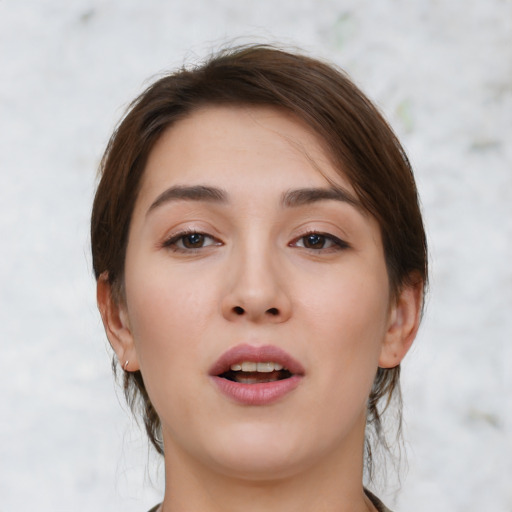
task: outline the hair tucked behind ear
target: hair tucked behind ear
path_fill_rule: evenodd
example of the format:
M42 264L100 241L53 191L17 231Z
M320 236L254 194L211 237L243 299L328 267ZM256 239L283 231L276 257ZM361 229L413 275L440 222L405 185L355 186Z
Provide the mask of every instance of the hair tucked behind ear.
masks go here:
M422 288L427 282L427 246L414 178L406 155L395 135L375 107L341 70L317 60L295 53L290 53L268 46L246 46L222 51L199 66L181 69L156 81L136 99L110 139L100 167L101 176L94 202L91 220L91 239L94 271L97 279L103 272L107 272L110 286L119 301L124 298L124 265L130 222L148 155L163 132L196 110L209 105L240 105L273 107L290 112L307 125L322 140L335 168L351 183L362 205L377 221L380 227L392 297L397 297L400 289L409 284L413 274ZM394 394L400 408L399 368L378 370L368 403L368 427L385 444L382 433L382 417ZM152 443L159 452L163 452L160 421L150 401L140 372L124 373L124 390L132 409L140 402L147 432ZM371 467L371 445L367 442L367 456Z
M147 435L152 444L159 454L164 455L164 450L159 416L153 406L148 394L140 371L130 372L123 371L123 389L128 405L137 418L139 411L143 418ZM112 360L112 367L114 375L117 376L118 364L117 358L115 355Z
M365 449L366 469L369 480L373 480L374 475L372 438L375 438L382 447L389 453L390 451L383 428L382 417L392 402L395 409L397 423L395 425L397 440L400 438L402 429L402 398L399 379L401 368L398 366L394 368L379 368L376 375L368 401L367 410L367 420L365 444Z

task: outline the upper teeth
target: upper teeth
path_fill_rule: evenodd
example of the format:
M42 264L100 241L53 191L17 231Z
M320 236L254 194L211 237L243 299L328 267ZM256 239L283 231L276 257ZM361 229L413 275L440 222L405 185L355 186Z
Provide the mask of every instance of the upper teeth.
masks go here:
M253 372L260 372L269 373L273 371L278 371L283 369L283 366L277 363L273 362L255 362L246 361L231 365L230 368L232 371Z

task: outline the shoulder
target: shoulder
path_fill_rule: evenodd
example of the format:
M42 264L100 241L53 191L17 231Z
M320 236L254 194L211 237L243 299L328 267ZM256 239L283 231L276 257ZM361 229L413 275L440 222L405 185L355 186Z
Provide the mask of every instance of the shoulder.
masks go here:
M365 488L365 493L379 512L391 512L375 495L366 489Z

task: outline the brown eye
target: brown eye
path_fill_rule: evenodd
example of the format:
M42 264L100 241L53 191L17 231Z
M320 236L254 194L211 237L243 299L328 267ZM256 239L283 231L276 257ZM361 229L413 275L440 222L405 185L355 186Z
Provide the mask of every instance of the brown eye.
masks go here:
M183 232L175 235L163 243L163 248L168 248L176 252L191 252L211 246L218 245L222 245L222 243L218 240L209 235L198 232Z
M349 244L335 236L330 234L312 232L300 237L290 244L290 245L310 250L323 251L328 251L330 252L338 250L343 250L349 248Z
M310 249L321 249L325 247L326 241L326 237L323 235L314 233L306 236L302 237L304 247Z
M192 233L182 237L182 243L185 248L191 249L200 248L204 246L205 240L205 235L198 233Z

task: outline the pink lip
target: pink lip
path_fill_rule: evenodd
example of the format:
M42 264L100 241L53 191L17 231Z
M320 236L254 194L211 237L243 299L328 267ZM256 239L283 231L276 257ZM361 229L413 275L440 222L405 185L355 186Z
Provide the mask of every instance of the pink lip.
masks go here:
M304 375L304 368L299 362L280 348L268 345L262 346L255 346L243 344L230 349L219 358L210 369L209 374L217 387L221 392L238 403L249 405L265 405L275 402L296 388ZM293 374L290 378L268 383L246 384L235 382L220 377L221 374L228 371L232 365L243 361L264 362L277 362Z

